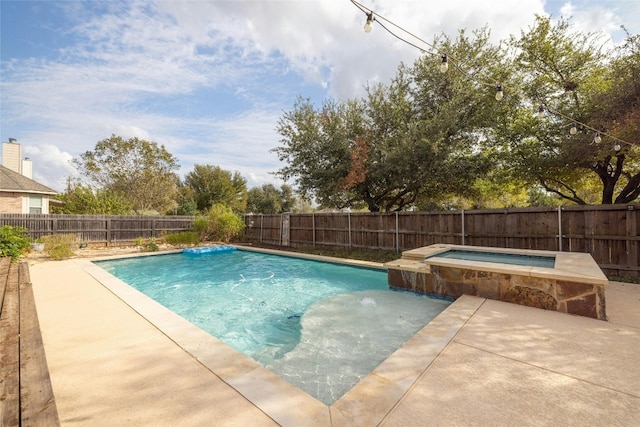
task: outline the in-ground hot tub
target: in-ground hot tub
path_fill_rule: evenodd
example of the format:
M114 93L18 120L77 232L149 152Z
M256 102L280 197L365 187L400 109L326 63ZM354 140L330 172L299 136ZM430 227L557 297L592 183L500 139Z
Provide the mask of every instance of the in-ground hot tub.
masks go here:
M605 294L604 289L608 281L590 254L451 245L438 244L403 252L402 258L385 264L388 271L388 282L391 287L410 290L420 293L440 295L455 298L465 294L504 301L518 304L606 320Z

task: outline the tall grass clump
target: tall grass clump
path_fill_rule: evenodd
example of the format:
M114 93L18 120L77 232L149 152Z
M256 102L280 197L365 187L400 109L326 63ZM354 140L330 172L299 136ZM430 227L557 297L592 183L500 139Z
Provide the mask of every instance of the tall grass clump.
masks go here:
M69 234L56 234L54 235L45 236L40 239L45 243L44 252L46 257L55 260L61 260L71 258L74 254L74 247L76 244L76 239L75 235Z
M201 242L196 231L185 231L183 232L179 232L168 234L163 237L164 242L171 245L181 246L184 245L197 245Z

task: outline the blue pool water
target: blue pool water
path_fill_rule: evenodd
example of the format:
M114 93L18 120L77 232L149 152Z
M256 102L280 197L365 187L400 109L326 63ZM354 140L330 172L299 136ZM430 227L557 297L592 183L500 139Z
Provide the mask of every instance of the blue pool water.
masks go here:
M194 255L174 254L95 262L99 266L237 350L245 354L326 404L333 403L433 318L447 307L451 302L388 289L386 271L361 268L239 250L231 252Z
M425 257L425 259L437 257L461 260L478 261L504 264L530 266L549 268L555 268L555 256L543 256L489 252L479 251L457 250L453 249L443 252Z

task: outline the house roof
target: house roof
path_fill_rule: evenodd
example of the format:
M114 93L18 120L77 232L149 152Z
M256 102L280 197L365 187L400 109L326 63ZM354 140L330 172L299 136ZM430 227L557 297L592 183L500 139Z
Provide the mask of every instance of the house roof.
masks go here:
M37 194L57 195L56 191L22 175L4 166L0 165L0 191Z

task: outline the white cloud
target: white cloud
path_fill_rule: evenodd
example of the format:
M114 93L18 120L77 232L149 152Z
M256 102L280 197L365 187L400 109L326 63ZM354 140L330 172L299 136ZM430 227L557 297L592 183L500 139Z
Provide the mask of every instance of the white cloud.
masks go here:
M70 163L73 157L70 153L60 150L57 146L50 144L42 144L37 146L29 145L23 145L23 155L31 159L33 168L33 179L48 186L57 191L62 191L66 188L67 178L74 178L78 176L76 169ZM49 177L57 177L55 180Z
M388 82L401 62L412 63L421 52L392 37L377 22L369 35L363 32L365 15L347 0L299 1L267 1L51 2L43 4L66 9L70 20L60 24L59 32L76 41L63 47L52 56L2 61L2 128L9 133L34 152L34 176L41 176L42 182L59 190L59 182L72 173L58 161L94 148L96 142L114 134L151 140L163 145L180 160L183 175L196 163L207 163L244 174L250 185L281 184L270 173L281 167L271 149L280 144L275 128L282 111L292 108L296 96L313 96L316 103L321 95L341 99L361 95L367 82ZM362 4L428 42L443 33L453 37L461 27L471 30L489 25L495 42L532 24L535 14L544 14L545 0L521 0L515 8L513 1L471 2L464 0L441 2L373 0ZM566 3L562 11L572 14L579 28L612 31L619 25L617 10ZM638 1L630 9L638 11Z
M616 0L607 0L609 1L591 2L580 1L563 3L559 9L560 16L568 18L576 30L586 34L589 33L601 33L609 38L615 43L620 43L624 41L625 34L621 27L623 26L633 34L640 32L640 13L640 1Z

